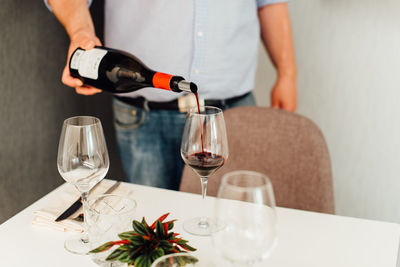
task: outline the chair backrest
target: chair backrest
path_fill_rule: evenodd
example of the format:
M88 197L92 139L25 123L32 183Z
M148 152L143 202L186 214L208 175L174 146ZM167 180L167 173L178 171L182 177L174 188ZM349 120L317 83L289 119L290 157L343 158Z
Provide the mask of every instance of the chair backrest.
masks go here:
M266 174L272 180L277 206L328 213L334 213L334 207L332 177L330 159L326 143L320 130L312 121L300 115L277 109L258 107L239 107L227 110L224 114L227 130L229 149L229 156L224 166L211 176L208 182L208 190L207 195L216 196L221 179L224 174L236 170L251 170ZM196 193L201 193L201 188L199 178L189 167L185 165L180 187L181 191Z

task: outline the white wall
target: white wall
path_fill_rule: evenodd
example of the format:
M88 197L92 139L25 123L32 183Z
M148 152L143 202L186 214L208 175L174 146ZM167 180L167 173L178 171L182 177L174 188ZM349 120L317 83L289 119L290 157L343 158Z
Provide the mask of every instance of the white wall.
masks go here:
M289 4L293 27L298 67L299 107L298 113L307 116L317 123L325 135L330 152L333 166L335 198L337 213L343 215L390 221L400 223L400 0L293 0ZM256 95L259 105L269 105L269 91L275 77L274 71L264 51L261 52L257 78Z

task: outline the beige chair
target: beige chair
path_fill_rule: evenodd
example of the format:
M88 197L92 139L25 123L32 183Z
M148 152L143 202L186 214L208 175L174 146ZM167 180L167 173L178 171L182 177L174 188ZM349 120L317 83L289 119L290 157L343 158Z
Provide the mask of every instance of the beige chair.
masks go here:
M328 213L334 213L334 205L331 167L329 153L323 135L317 126L310 120L300 115L276 109L260 107L240 107L227 110L224 114L227 129L229 148L229 156L224 166L211 176L208 183L208 190L207 195L216 196L221 177L228 172L236 170L251 170L266 174L272 180L277 206ZM196 193L201 193L200 179L189 167L185 166L180 187L181 191Z

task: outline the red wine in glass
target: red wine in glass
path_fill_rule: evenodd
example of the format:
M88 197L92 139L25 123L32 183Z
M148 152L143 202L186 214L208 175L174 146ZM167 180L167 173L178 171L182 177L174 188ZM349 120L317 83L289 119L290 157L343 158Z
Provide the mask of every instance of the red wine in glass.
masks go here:
M223 165L225 161L224 157L220 155L215 154L208 152L197 152L199 153L194 153L189 155L184 158L185 163L188 165L200 175L198 176L204 177L208 177Z

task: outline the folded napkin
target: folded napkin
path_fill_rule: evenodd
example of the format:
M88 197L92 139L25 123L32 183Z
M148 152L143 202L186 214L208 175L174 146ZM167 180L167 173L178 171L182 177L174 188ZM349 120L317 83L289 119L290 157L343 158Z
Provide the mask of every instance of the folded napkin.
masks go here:
M67 232L83 233L83 223L78 220L74 220L79 214L83 213L82 207L73 214L73 215L66 219L59 222L55 222L55 219L79 198L80 194L79 193L74 186L67 184L64 190L54 199L50 202L48 206L33 212L35 216L32 222L32 224L36 226L47 227L55 230ZM89 194L89 198L93 196L102 194L115 183L115 181L106 179L101 181L99 185L94 188ZM132 191L121 183L112 193L118 195L126 196L130 195Z

